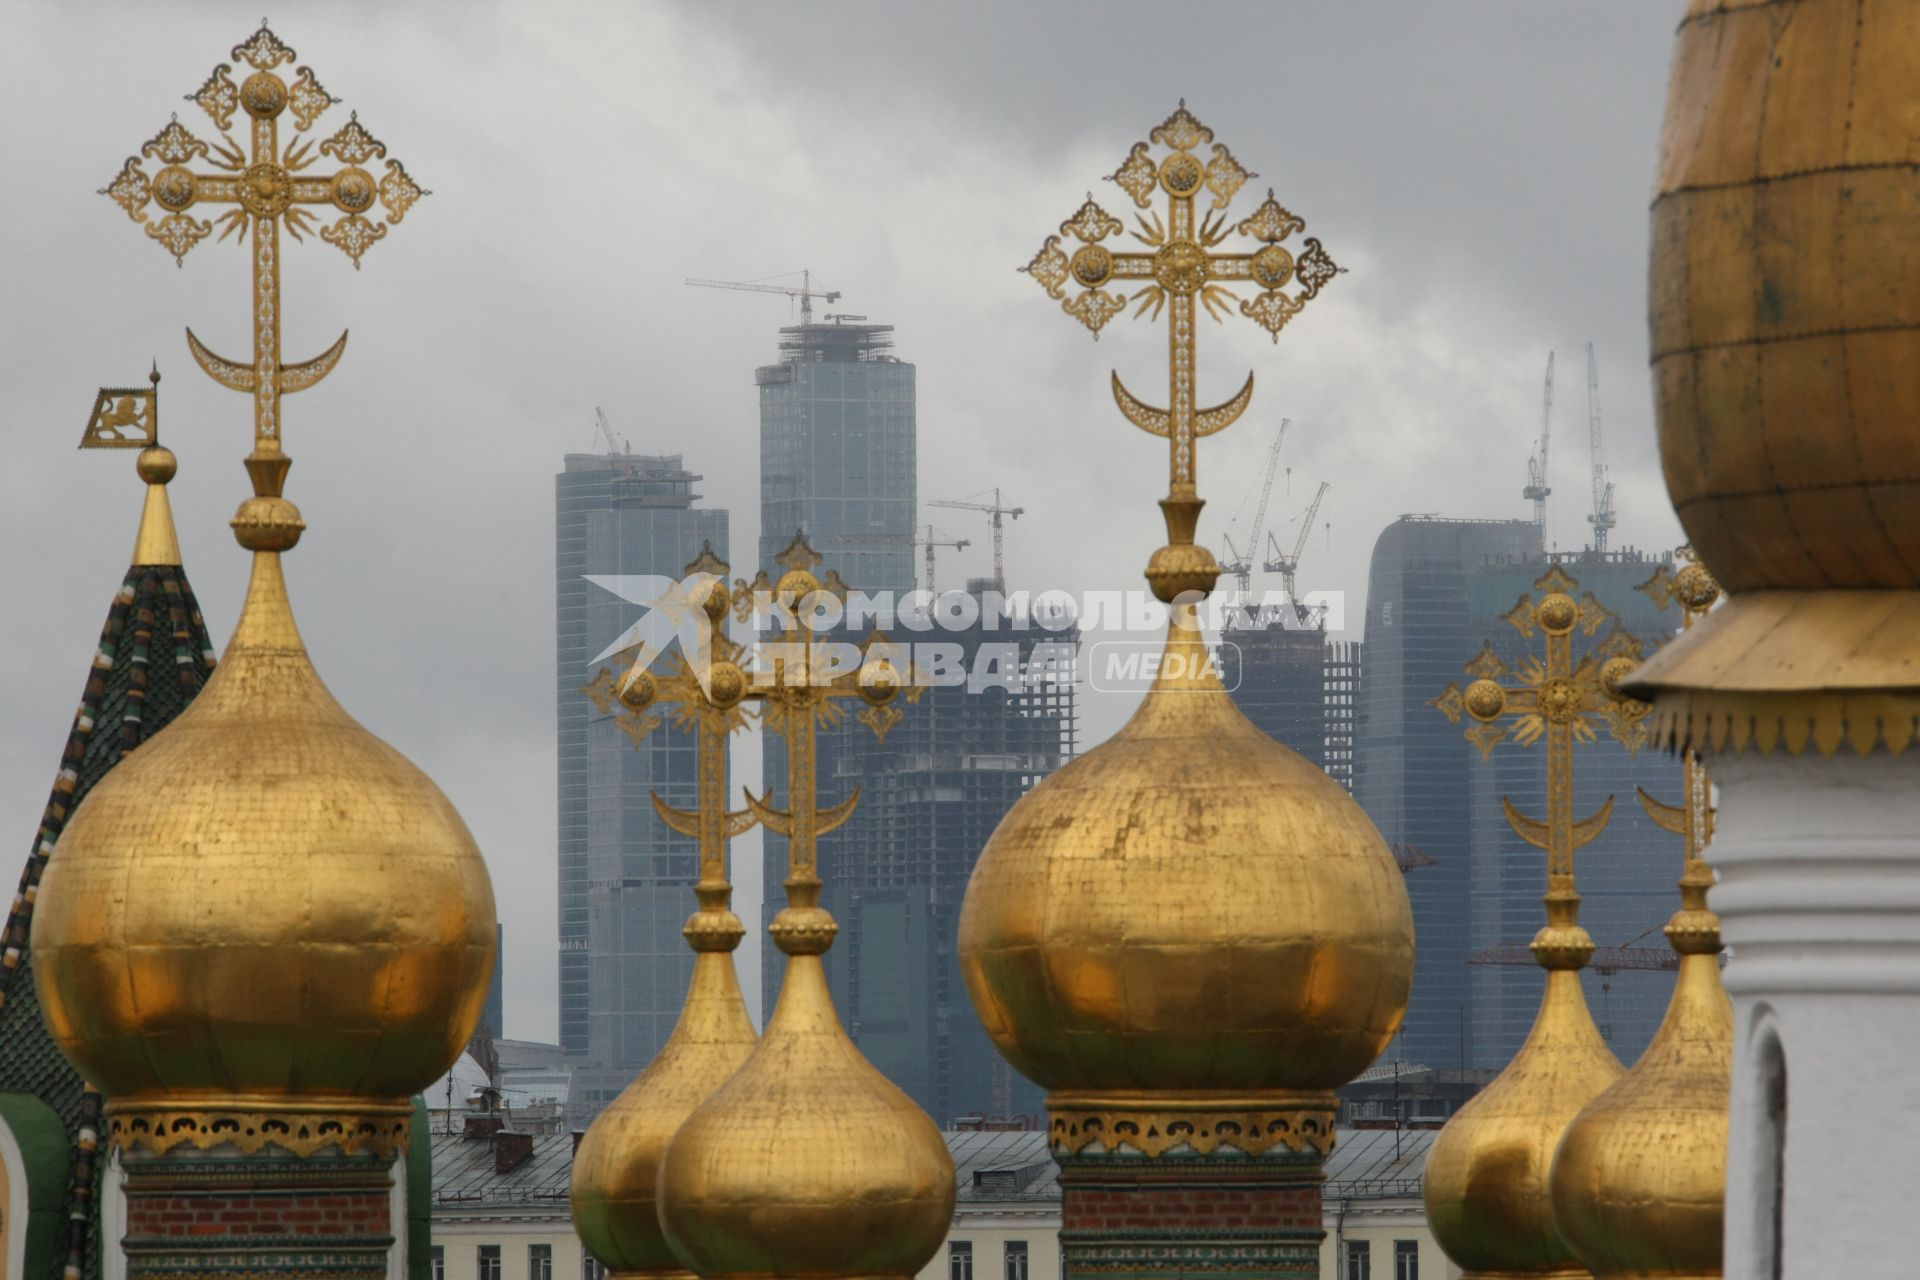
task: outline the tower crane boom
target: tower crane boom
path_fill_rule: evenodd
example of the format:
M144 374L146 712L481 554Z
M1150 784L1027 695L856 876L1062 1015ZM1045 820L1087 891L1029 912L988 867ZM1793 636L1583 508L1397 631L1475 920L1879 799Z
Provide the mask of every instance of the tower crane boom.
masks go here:
M1251 553L1258 550L1285 435L1291 420L1283 418L1270 447L1261 495L1247 544L1249 551L1245 555L1237 549L1229 536L1223 534L1223 541L1229 553L1229 559L1221 568L1236 577L1239 593L1243 597L1250 595L1252 566Z
M990 504L968 500L931 500L926 505L933 507L977 511L989 514L994 540L994 589L1004 596L1005 590L1004 565L1003 517L1009 516L1016 519L1024 512L1024 508L1003 505L1000 488L992 489L993 500Z
M1550 469L1549 465L1551 414L1553 395L1554 353L1550 350L1546 368L1540 430L1533 453L1528 462L1528 482L1522 494L1534 503L1534 523L1542 532L1544 541L1546 522L1546 500L1551 491L1548 480Z
M1590 341L1586 346L1588 381L1588 409L1590 436L1590 457L1592 472L1592 514L1587 518L1593 529L1593 550L1604 554L1608 548L1608 535L1615 525L1613 483L1608 479L1603 452L1602 423L1598 389L1597 366L1593 345Z
M684 283L691 286L778 294L800 299L801 324L812 324L812 299L819 298L830 304L837 301L843 295L840 291L816 290L812 287L810 270L802 270L802 285L798 288L754 282L740 282L701 278L685 278Z
M1286 597L1303 617L1305 612L1298 604L1296 589L1297 570L1325 495L1331 487L1329 482L1322 481L1310 505L1300 523L1300 530L1291 553L1281 552L1270 533L1269 540L1272 556L1263 567L1268 571L1281 573Z
M926 588L929 594L937 597L935 548L948 547L957 550L963 549L970 545L969 539L950 539L928 523L922 537L915 539L916 543L924 548Z

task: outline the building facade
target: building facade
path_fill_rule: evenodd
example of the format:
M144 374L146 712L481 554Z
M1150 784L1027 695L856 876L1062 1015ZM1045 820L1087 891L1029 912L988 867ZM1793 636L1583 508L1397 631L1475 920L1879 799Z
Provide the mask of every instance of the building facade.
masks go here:
M755 370L760 402L761 482L760 567L768 567L799 531L850 586L867 591L910 591L914 584L913 548L917 465L915 366L891 355L893 326L852 323L794 325L781 329L780 362Z
M1219 650L1222 675L1242 713L1270 736L1322 767L1351 792L1353 785L1354 735L1361 676L1360 642L1328 640L1322 625L1288 626L1276 610L1231 617L1221 633Z
M1405 1023L1388 1055L1436 1066L1457 1068L1478 1063L1469 1027L1473 814L1469 789L1474 749L1430 704L1492 632L1472 611L1468 582L1489 560L1539 555L1540 531L1531 522L1460 520L1406 515L1388 527L1377 539L1370 564L1354 765L1354 794L1389 844L1413 846L1435 860L1408 878L1417 945L1412 995Z
M589 581L590 576L653 575L677 580L706 544L724 559L728 553L728 512L697 506L696 481L678 456L570 454L556 479L556 686L560 945L559 1040L564 1051L601 1070L606 1101L663 1045L678 1015L693 960L680 936L696 874L696 850L661 824L648 797L655 791L682 808L696 805L696 743L687 735L659 731L635 742L583 695L599 654L643 614L642 606Z

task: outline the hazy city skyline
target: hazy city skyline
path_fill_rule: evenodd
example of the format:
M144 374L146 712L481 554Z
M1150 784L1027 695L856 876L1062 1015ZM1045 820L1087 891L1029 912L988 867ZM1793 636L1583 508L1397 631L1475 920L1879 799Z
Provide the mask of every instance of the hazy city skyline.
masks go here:
M1096 346L1015 270L1181 96L1349 268L1277 346L1244 321L1203 334L1202 393L1257 374L1253 412L1200 452L1204 539L1217 546L1282 415L1295 420L1270 525L1283 535L1321 478L1334 484L1301 583L1350 593L1347 637L1357 637L1367 558L1377 532L1402 511L1518 518L1547 349L1561 353L1550 543L1582 545L1588 488L1581 343L1597 343L1620 520L1614 542L1660 549L1678 541L1653 454L1644 318L1645 209L1674 13L1641 6L1211 6L1185 64L1167 63L1164 7L981 7L945 14L844 4L599 6L304 6L276 28L435 194L369 254L361 273L324 243L288 246L288 359L306 358L350 328L347 358L325 386L288 402L289 492L314 527L287 567L317 667L349 711L420 764L456 802L489 858L505 923L507 1034L553 1038L552 475L566 452L596 448L596 403L640 452L682 454L745 548L758 536L755 367L769 363L789 311L779 300L685 289L684 275L750 278L810 266L856 313L896 326L899 355L919 365L921 498L958 497L997 485L1027 512L1008 532L1009 585L1081 591L1133 587L1157 535L1161 451L1112 411L1105 380L1116 365L1140 389L1164 377L1164 335L1120 320ZM229 244L204 244L180 271L95 193L259 17L238 7L105 5L81 11L15 6L0 22L0 98L16 121L57 110L61 129L16 132L5 249L9 469L0 475L0 580L17 624L0 664L0 807L24 855L72 712L72 696L132 539L140 492L127 457L73 452L93 390L163 370L161 436L182 458L173 492L186 562L218 644L230 632L246 570L224 525L243 493L248 407L190 366L183 325L220 350L244 349L246 258ZM974 545L940 565L945 582L990 572L988 532L944 511L935 523ZM1276 72L1267 43L1226 38L1253 15L1285 24L1296 53ZM1132 697L1086 697L1082 749L1117 727ZM758 918L758 850L736 845L743 918ZM115 94L77 92L86 52L108 54ZM750 1006L758 1008L756 936L741 953Z

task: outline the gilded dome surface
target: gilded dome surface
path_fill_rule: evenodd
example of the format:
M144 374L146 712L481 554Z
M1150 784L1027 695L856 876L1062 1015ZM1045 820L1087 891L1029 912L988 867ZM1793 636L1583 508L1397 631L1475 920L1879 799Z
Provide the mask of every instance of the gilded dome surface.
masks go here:
M1688 789L1700 805L1687 818L1688 859L1680 884L1683 903L1664 930L1680 961L1674 992L1659 1030L1635 1066L1578 1114L1561 1141L1550 1178L1556 1225L1577 1254L1597 1275L1624 1280L1659 1277L1675 1280L1716 1280L1722 1273L1734 1012L1719 975L1720 921L1706 905L1714 875L1698 855L1713 828L1705 770L1691 757L1687 764Z
M1920 585L1920 286L1920 169L1913 162L1920 115L1911 87L1920 80L1920 19L1912 5L1826 0L1779 0L1735 6L1696 0L1677 34L1654 205L1650 301L1653 364L1663 469L1677 514L1706 565L1734 595L1764 588L1912 588Z
M668 1244L687 1267L703 1277L860 1277L871 1280L911 1277L937 1252L951 1225L955 1196L953 1164L944 1138L927 1115L864 1059L838 1023L819 954L790 954L780 999L763 1038L745 1064L683 1124L669 1146L659 1172L661 1222ZM812 944L824 949L832 928L829 921Z
M696 959L693 979L676 1029L656 1059L594 1120L575 1152L571 1182L572 1217L578 1236L595 1257L617 1275L636 1274L688 1275L662 1235L657 1203L660 1162L675 1133L692 1112L743 1064L757 1040L734 975L732 949L700 951Z
M331 697L309 661L287 604L278 554L259 553L235 637L204 690L187 710L104 779L76 812L48 865L33 940L37 986L50 1029L63 1050L115 1104L269 1106L295 1101L405 1100L453 1064L480 1017L494 949L494 903L486 870L469 831L444 795L418 768L356 723Z
M1526 1042L1498 1078L1457 1112L1432 1146L1425 1172L1424 1194L1429 1224L1442 1248L1468 1275L1589 1276L1555 1224L1549 1181L1555 1151L1569 1123L1592 1100L1621 1076L1623 1070L1594 1025L1582 991L1577 966L1550 969L1540 1012Z
M1552 1167L1551 1185L1556 1225L1578 1256L1599 1276L1717 1277L1721 1274L1733 1013L1719 977L1716 954L1684 955L1668 1015L1643 1056L1627 1074L1587 1106L1568 1128Z
M1206 660L1198 633L1174 623L1156 686L1116 736L1048 777L1015 805L994 833L973 873L958 928L963 971L977 1012L1002 1052L1026 1076L1050 1090L1328 1090L1346 1083L1372 1062L1400 1025L1409 998L1414 928L1404 882L1388 847L1357 804L1323 771L1261 732L1239 711Z

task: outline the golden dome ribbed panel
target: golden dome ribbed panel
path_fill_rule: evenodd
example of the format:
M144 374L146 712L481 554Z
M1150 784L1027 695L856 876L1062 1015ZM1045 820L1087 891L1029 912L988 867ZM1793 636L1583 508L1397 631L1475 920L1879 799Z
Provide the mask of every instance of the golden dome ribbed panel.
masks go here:
M438 788L399 753L363 729L334 701L307 658L288 608L278 555L259 554L235 641L194 704L98 785L67 827L48 869L34 939L36 976L50 1028L66 1054L118 1105L149 1101L241 1106L267 1100L405 1099L443 1073L472 1033L484 1000L495 942L493 897L483 861L464 823Z
M976 1009L1004 1055L1029 1078L1052 1090L1331 1090L1363 1071L1398 1029L1409 996L1413 926L1405 886L1389 849L1356 803L1322 771L1251 725L1214 678L1163 677L1120 733L1040 783L1001 821L973 873L958 929L962 966ZM1199 642L1175 624L1163 670L1201 671Z
M1920 586L1920 437L1911 428L1920 412L1920 171L1913 148L1920 118L1910 87L1920 76L1920 7L1888 0L1798 0L1738 7L1698 4L1678 32L1654 208L1650 303L1654 376L1663 462L1670 494L1694 545L1728 590Z

